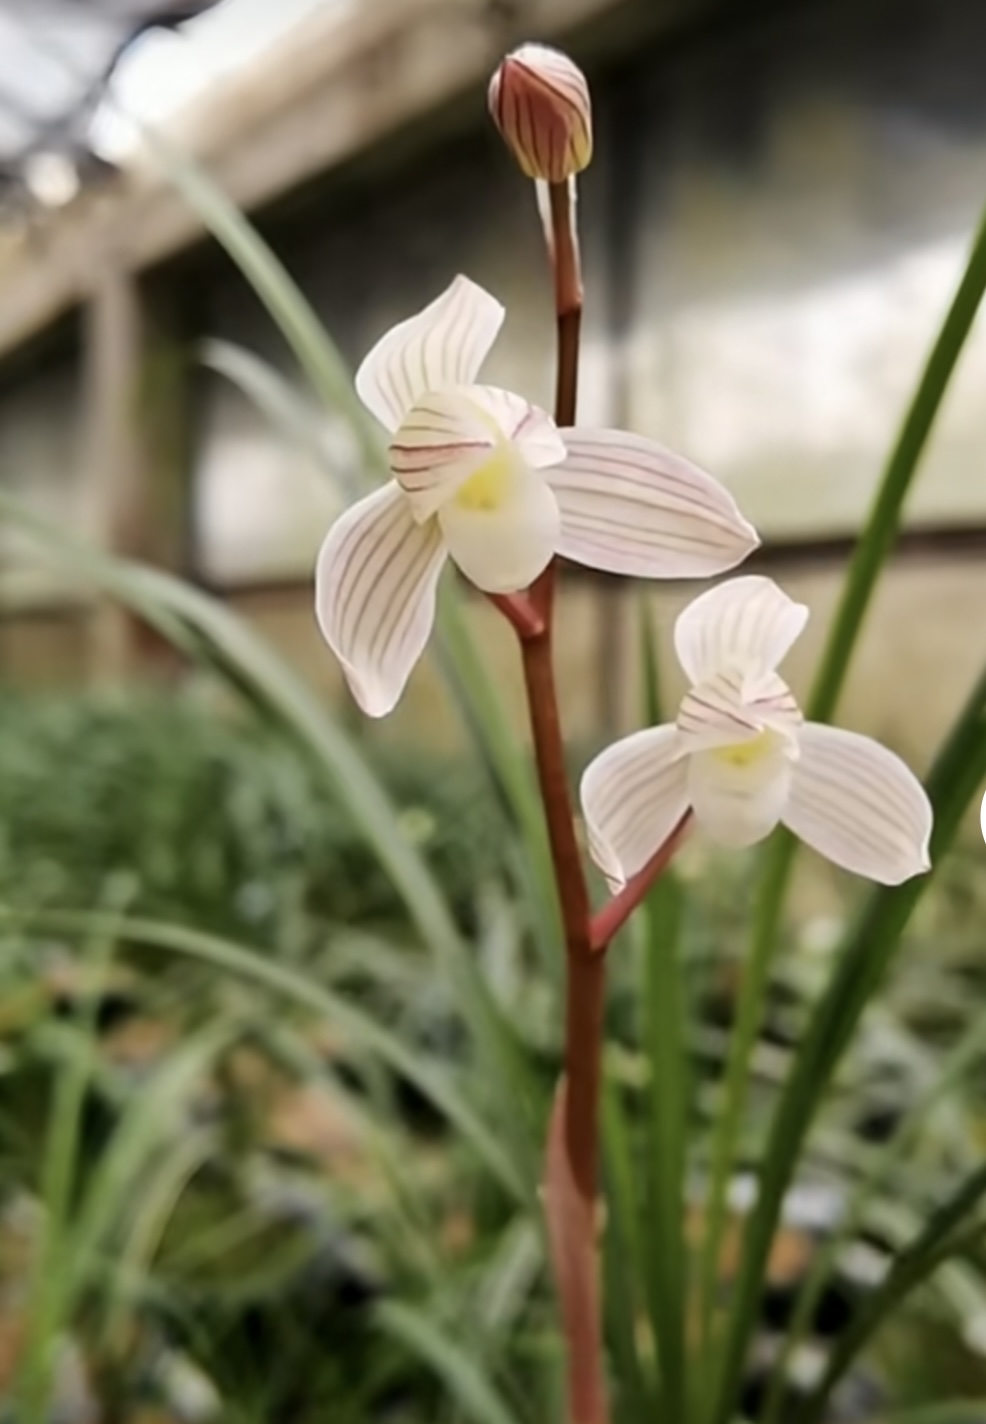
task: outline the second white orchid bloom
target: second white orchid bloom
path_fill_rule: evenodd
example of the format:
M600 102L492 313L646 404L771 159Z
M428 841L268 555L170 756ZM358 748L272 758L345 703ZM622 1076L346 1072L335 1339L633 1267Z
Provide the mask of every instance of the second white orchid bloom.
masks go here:
M529 586L556 554L601 570L647 578L705 577L736 566L760 541L724 487L688 462L644 438L617 431L579 428L559 430L546 413L505 389L473 384L505 318L502 305L475 283L460 275L437 300L384 335L357 372L356 387L363 402L391 434L389 464L394 479L347 510L331 528L319 553L316 572L316 611L322 634L341 662L351 690L366 714L381 717L394 707L426 643L434 621L436 583L447 557L483 592L512 594Z
M729 580L697 598L678 616L674 647L692 686L680 704L676 723L638 732L605 749L587 768L580 788L592 854L613 888L619 888L651 859L688 811L712 841L742 848L763 839L780 823L838 866L884 884L897 884L928 869L932 810L921 784L902 761L879 743L856 733L804 721L792 693L775 670L807 622L808 608L791 600L769 579L752 576Z

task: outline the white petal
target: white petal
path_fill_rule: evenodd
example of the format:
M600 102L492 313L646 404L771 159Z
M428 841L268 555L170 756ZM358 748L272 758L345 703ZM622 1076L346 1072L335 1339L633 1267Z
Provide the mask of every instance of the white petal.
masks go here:
M687 767L677 732L674 726L662 726L637 732L609 746L590 763L582 777L580 795L588 833L590 853L615 891L644 866L665 842L688 808Z
M505 447L494 470L476 478L488 482L489 498L484 487L467 486L440 506L437 517L451 557L466 577L483 591L494 593L516 592L529 586L553 558L558 541L559 515L555 498L541 473L530 469L512 447Z
M697 826L713 841L732 848L749 846L765 838L778 823L784 810L790 787L792 764L789 745L785 739L767 731L756 740L726 748L699 752L688 759L688 791Z
M800 733L801 755L794 770L790 799L782 820L801 839L841 867L884 884L897 884L930 868L928 845L932 827L932 808L919 781L900 758L872 739L844 730L808 722Z
M408 411L389 447L390 469L411 501L414 512L419 519L430 517L457 489L508 447L520 453L528 465L538 469L565 458L565 447L551 417L522 398L500 388L475 385L430 393Z
M736 566L760 543L755 531L740 513L733 498L723 486L683 458L642 437L614 430L576 428L561 431L569 457L549 475L562 513L562 534L559 553L575 562L619 574L645 578L679 578L706 577Z
M556 465L565 460L568 452L561 433L550 415L541 408L533 405L513 392L490 386L473 386L469 393L482 404L508 439L516 445L528 465L537 470Z
M316 568L316 614L321 632L340 661L353 694L363 711L376 718L392 710L425 646L434 621L436 584L447 555L435 521L423 526L415 522L404 495L395 483L390 483L349 508L333 525L321 547Z
M677 619L674 638L678 658L692 683L698 684L726 668L736 668L754 677L773 672L805 626L808 616L808 608L791 600L771 579L760 576L742 576L724 582L699 596L684 609Z
M712 675L686 693L679 707L677 726L688 752L731 746L751 740L767 730L782 734L795 749L798 731L803 721L802 714L789 688L775 672L752 678L733 666Z
M411 406L427 392L473 382L497 336L504 317L504 308L495 298L465 276L458 275L445 292L416 315L398 324L383 336L364 359L356 375L356 389L363 402L388 430L395 430Z
M744 707L742 698L743 674L733 669L727 669L707 679L686 693L679 707L676 724L688 753L737 744L757 737L764 729L754 710Z

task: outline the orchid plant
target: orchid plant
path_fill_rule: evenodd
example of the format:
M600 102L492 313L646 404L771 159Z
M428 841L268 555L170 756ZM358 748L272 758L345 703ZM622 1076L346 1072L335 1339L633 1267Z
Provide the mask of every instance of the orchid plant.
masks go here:
M319 403L346 412L377 486L340 515L324 538L315 573L317 622L361 709L376 719L394 709L435 627L458 700L534 870L529 921L554 949L555 920L542 912L542 882L550 880L564 935L563 1071L548 1113L539 1077L434 880L356 742L294 669L215 598L164 572L82 546L1 492L3 516L147 620L185 656L221 673L303 748L400 894L419 942L447 982L472 1051L450 1075L436 1053L275 958L178 927L116 916L3 914L19 931L167 948L325 1015L351 1043L422 1094L520 1214L543 1223L565 1340L568 1424L749 1424L786 1420L787 1374L826 1268L809 1287L762 1404L744 1405L743 1386L770 1260L788 1197L837 1068L902 943L902 931L986 780L986 670L971 690L921 785L895 754L855 732L829 726L859 631L956 364L986 289L986 223L984 219L861 530L805 713L779 671L809 612L759 574L727 575L757 549L757 535L726 489L686 459L632 432L582 427L577 415L582 294L574 181L592 159L592 115L587 79L563 53L526 44L503 59L489 86L489 111L522 173L537 185L558 320L554 411L480 381L482 365L507 315L496 298L462 275L377 342L353 380L323 325L271 250L201 170L151 135L165 171L249 279L286 337ZM581 775L581 818L574 813L553 664L556 572L561 559L631 579L719 579L683 609L674 645L689 684L672 723L643 727L598 754ZM710 1133L686 1143L690 1105L676 922L681 883L668 867L692 837L729 851L766 842ZM723 1281L731 1189L743 1151L755 1051L777 953L796 837L846 871L873 882L789 1055L753 1160L755 1184L729 1281ZM797 1424L821 1424L834 1391L880 1329L943 1264L982 1240L986 1166L979 1165L936 1201L853 1317L796 1415ZM549 1417L540 1392L501 1391L485 1356L417 1312L392 1301L375 1319L441 1377L472 1424L506 1424ZM530 716L537 784L498 713L497 692L439 580L449 560L516 631ZM602 1040L609 945L630 925L614 953L644 948L639 1026L648 1078L636 1118L615 1095ZM39 1322L26 1376L26 1424L44 1421L59 1317L46 1295L59 1286L57 1232L38 1260ZM242 386L280 427L297 396L250 354L212 342L209 363ZM952 1083L978 1055L983 1023L975 1019L948 1072ZM907 1130L886 1145L882 1170L905 1161ZM594 906L586 862L592 860L612 894ZM904 1119L910 1130L933 1107L938 1086ZM863 1196L880 1175L867 1165L858 1184ZM55 1205L70 1201L55 1171Z
M584 772L580 791L590 852L614 895L593 911L568 784L552 657L555 573L559 559L638 579L705 579L731 571L758 547L758 537L724 486L682 456L629 431L582 427L576 413L582 292L575 210L575 177L592 158L592 118L587 81L568 57L543 46L526 44L503 60L488 89L491 115L524 174L536 182L553 273L557 321L557 381L554 417L514 392L476 382L506 314L498 301L465 276L383 336L358 368L355 390L386 432L389 481L342 513L324 538L315 571L317 621L362 710L375 718L392 711L425 647L435 616L436 585L447 560L500 610L518 634L537 769L568 953L565 1063L546 1137L543 1200L567 1347L569 1417L573 1424L605 1424L610 1417L600 1316L597 1256L598 1127L606 955L615 936L693 832L726 847L750 847L783 826L837 865L887 887L927 873L934 813L924 788L898 756L865 736L806 720L778 668L809 614L764 576L741 576L716 584L687 606L675 625L675 649L691 684L672 724L637 731L604 750ZM722 1177L708 1206L710 1240L722 1229Z

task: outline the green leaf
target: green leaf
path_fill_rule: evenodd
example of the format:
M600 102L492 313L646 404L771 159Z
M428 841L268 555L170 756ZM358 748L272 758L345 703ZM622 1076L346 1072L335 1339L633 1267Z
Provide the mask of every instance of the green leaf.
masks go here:
M288 447L296 450L326 475L333 488L348 499L356 499L365 490L368 482L332 462L315 411L289 381L272 365L245 348L223 340L213 339L203 343L200 353L201 364L230 380L250 400Z
M611 1073L603 1079L602 1121L604 1174L608 1217L603 1238L604 1300L610 1339L617 1367L617 1416L636 1421L652 1417L656 1406L653 1372L641 1359L638 1324L642 1303L641 1271L644 1264L640 1234L640 1211L627 1115Z
M440 972L447 976L496 1092L501 1131L517 1153L533 1195L540 1163L535 1124L540 1101L531 1066L523 1057L516 1035L498 1012L469 947L463 943L442 892L421 855L404 834L392 803L352 740L305 683L244 622L215 599L171 575L80 546L9 496L0 492L0 512L39 539L47 551L73 564L165 631L175 619L197 638L214 666L295 736L327 775L351 817L403 899Z
M874 889L840 952L835 971L801 1043L774 1117L760 1170L757 1202L747 1226L720 1369L713 1419L725 1424L730 1420L750 1336L758 1321L758 1306L767 1259L785 1195L805 1139L834 1070L868 1002L880 984L900 944L901 933L951 845L970 802L986 772L986 672L985 668L933 765L926 784L936 817L931 842L932 872L898 886Z
M688 1388L685 1326L688 1297L686 1240L686 1139L688 1091L688 1067L683 1030L685 1011L678 946L681 911L679 887L671 880L663 880L651 891L643 911L646 937L643 961L643 1036L651 1071L648 1095L649 1117L645 1143L648 1202L647 1260L652 1321L660 1360L663 1412L670 1419L684 1418Z
M163 1149L177 1150L186 1131L186 1118L194 1092L203 1088L207 1072L240 1035L232 1023L221 1020L174 1048L140 1094L133 1097L119 1121L111 1139L100 1156L66 1246L60 1277L66 1319L86 1288L101 1256L108 1253L114 1231L128 1219L132 1205L141 1199L142 1179ZM114 923L118 935L123 930L119 919Z
M970 1175L934 1213L916 1239L897 1256L891 1269L837 1341L821 1379L801 1408L799 1424L820 1424L830 1393L878 1330L913 1292L951 1255L967 1243L971 1232L956 1236L986 1195L986 1163ZM974 1229L977 1238L986 1228L986 1224L980 1221Z
M511 1411L492 1381L455 1339L432 1322L422 1311L396 1302L388 1302L376 1308L375 1319L380 1328L425 1362L441 1380L450 1395L473 1424L521 1424L518 1416Z
M806 714L812 720L827 723L836 707L842 685L881 570L897 539L903 507L918 470L923 452L986 289L986 214L974 237L968 262L885 465L865 527L855 545L838 608L825 647ZM768 956L777 934L796 844L788 831L777 833L767 852L768 868L764 883L766 888L755 926L748 957L755 961Z
M76 1049L56 1081L53 1113L47 1130L41 1184L44 1213L40 1247L30 1283L27 1341L18 1374L17 1392L25 1419L43 1424L48 1412L53 1381L53 1351L64 1330L71 1306L62 1263L70 1258L69 1247L71 1201L75 1190L83 1113L94 1066L99 988L111 963L115 942L114 919L86 934L85 957L94 966L93 989L85 1002Z
M789 1363L808 1336L820 1300L835 1264L846 1245L860 1229L874 1194L892 1178L895 1169L902 1168L922 1127L936 1106L951 1095L964 1076L978 1065L986 1049L986 1017L986 1013L978 1016L967 1029L958 1043L946 1057L934 1082L907 1114L898 1130L877 1152L847 1203L836 1229L828 1235L821 1249L815 1254L810 1271L799 1292L794 1316L787 1328L781 1350L773 1368L770 1386L762 1413L762 1424L776 1424L782 1407L784 1381Z
M170 145L160 133L142 124L142 136L165 176L179 191L210 232L234 260L286 338L318 397L327 408L346 411L367 463L383 468L379 429L356 396L348 366L329 337L321 321L281 263L244 214L230 200L202 167Z
M686 1010L681 961L682 891L670 867L655 885L638 914L635 928L641 939L641 1035L650 1066L644 1151L645 1155L646 1229L641 1250L647 1273L647 1303L660 1363L661 1413L671 1419L683 1419L689 1391L685 1329L688 1295L686 1195L689 1071L683 1028ZM660 724L662 719L658 635L651 604L643 592L638 599L643 726Z
M86 912L51 911L21 912L0 906L0 922L28 934L33 931L86 935L107 927L134 946L162 949L208 964L265 987L308 1010L325 1014L353 1044L374 1053L420 1092L456 1128L505 1189L521 1202L528 1199L527 1186L496 1131L487 1127L455 1087L452 1076L398 1036L323 987L310 976L222 938L177 925L164 924L140 918L116 917L111 920Z
M102 1303L103 1321L99 1336L99 1350L115 1350L125 1335L133 1305L145 1283L149 1282L150 1267L178 1203L189 1184L207 1161L216 1144L213 1135L206 1131L192 1131L174 1144L164 1159L158 1163L151 1179L144 1181L126 1239L112 1256L108 1283Z
M904 1410L872 1420L869 1424L982 1424L986 1418L986 1398L980 1399L967 1398Z

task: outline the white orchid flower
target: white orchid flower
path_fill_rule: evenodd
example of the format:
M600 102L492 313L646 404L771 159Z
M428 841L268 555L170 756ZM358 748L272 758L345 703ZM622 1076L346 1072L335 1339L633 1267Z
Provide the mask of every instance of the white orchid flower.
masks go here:
M675 651L692 685L680 704L676 723L638 732L608 747L587 767L580 791L593 857L616 890L643 868L690 809L696 824L713 841L731 847L746 847L766 837L780 823L838 866L884 884L897 884L931 868L928 852L933 812L921 784L897 756L867 736L804 721L794 697L776 670L807 621L808 608L791 600L768 578L750 576L729 580L696 598L680 615L675 626Z
M504 319L502 304L462 275L423 311L389 331L369 353L356 375L356 391L390 433L389 464L394 479L347 510L331 528L319 553L316 572L316 614L323 635L341 662L352 693L367 715L382 716L393 708L426 644L433 623L437 581L448 556L478 588L493 594L524 590L557 554L595 568L632 576L658 578L703 577L735 566L760 542L728 492L708 475L649 440L609 429L557 429L548 414L508 391L474 383Z

